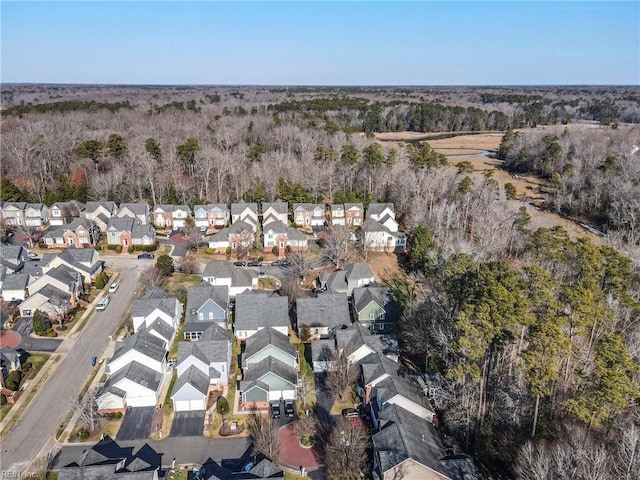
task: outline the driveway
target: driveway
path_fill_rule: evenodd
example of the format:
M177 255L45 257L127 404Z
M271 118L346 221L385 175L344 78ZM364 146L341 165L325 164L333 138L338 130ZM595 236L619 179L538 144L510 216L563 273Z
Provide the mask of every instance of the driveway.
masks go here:
M145 439L149 437L151 430L152 419L155 407L133 407L125 413L119 430L116 438L119 440L128 440Z
M333 416L329 413L333 405L334 399L333 395L331 395L325 385L325 379L326 375L322 373L315 373L316 396L317 402L314 408L314 413L319 420L330 425L334 425L339 415Z
M32 332L32 327L31 318L23 317L16 323L14 330L22 336L21 341L17 348L23 349L30 353L35 352L48 352L50 353L55 352L63 341L63 339L53 338L36 338L29 336Z
M202 436L204 427L205 411L180 412L175 412L174 415L170 437L181 437Z

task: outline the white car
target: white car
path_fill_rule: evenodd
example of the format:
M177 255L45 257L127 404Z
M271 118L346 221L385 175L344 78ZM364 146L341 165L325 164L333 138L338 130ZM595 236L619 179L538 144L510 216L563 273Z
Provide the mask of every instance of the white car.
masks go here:
M95 309L98 311L104 311L109 303L109 298L108 296L104 298L100 301L100 302L96 304Z
M114 282L114 283L111 284L108 291L110 292L108 293L114 293L118 290L119 284Z

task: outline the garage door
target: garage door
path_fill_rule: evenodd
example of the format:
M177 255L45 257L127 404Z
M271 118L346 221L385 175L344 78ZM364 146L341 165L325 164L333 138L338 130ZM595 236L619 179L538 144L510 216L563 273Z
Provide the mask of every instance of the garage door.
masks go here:
M190 400L177 400L174 405L175 411L190 411Z
M205 410L204 400L190 400L189 403L190 403L189 408L191 411L204 410Z

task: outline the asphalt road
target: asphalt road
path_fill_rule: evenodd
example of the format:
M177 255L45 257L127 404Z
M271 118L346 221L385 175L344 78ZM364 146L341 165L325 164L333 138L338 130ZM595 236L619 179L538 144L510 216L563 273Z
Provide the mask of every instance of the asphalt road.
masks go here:
M130 259L113 259L107 256L107 264L119 264L123 269L118 292L112 295L112 300L105 311L92 317L82 331L71 337L64 340L57 351L62 357L35 397L21 415L19 419L0 445L0 458L3 470L20 472L29 465L34 458L55 446L52 436L69 411L69 399L78 394L92 370L91 357L95 355L100 361L104 349L130 305L136 288L140 270L138 266L140 262Z

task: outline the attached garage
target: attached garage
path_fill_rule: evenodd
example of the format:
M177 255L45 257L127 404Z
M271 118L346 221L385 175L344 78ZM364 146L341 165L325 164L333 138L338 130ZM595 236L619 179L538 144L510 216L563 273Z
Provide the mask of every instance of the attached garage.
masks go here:
M209 377L195 366L190 366L183 374L179 376L175 384L173 392L171 396L174 406L174 411L178 412L206 410L206 401L209 385Z

